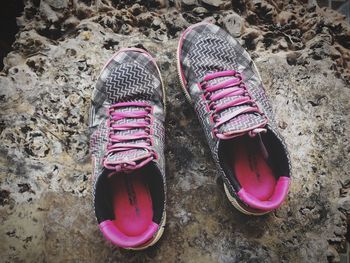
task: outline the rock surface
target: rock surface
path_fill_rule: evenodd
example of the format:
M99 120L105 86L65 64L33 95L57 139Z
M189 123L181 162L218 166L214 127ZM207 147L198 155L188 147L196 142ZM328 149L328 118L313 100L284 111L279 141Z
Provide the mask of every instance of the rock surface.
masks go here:
M223 21L224 30L225 28L232 36L237 38L238 37L241 35L243 28L244 21L243 20L238 14L234 13L233 14L229 14L224 16Z
M0 237L0 256L2 262L336 262L345 249L350 193L349 127L350 97L350 29L341 16L333 11L294 1L236 0L232 1L168 1L50 0L32 1L26 0L24 15L18 19L20 30L13 45L14 49L4 60L5 67L0 76ZM178 35L189 25L206 19L223 26L234 12L241 16L242 29L240 41L249 51L257 64L272 102L280 128L289 146L293 164L293 181L288 199L282 207L273 213L260 217L248 217L235 210L226 198L199 123L190 105L186 102L177 79L175 59ZM87 121L90 96L100 70L107 59L120 47L142 47L154 54L161 68L167 90L168 112L166 124L167 136L167 149L168 219L164 236L156 246L143 252L130 252L116 249L102 238L95 221L92 209Z

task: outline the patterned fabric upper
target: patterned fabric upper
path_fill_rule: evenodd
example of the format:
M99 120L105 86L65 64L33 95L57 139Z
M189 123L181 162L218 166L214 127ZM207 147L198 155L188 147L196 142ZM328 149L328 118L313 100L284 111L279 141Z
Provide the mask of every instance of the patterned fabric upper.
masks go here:
M150 161L154 161L164 176L164 118L163 89L160 75L155 64L147 54L134 50L126 50L116 54L107 64L103 70L98 80L92 96L92 105L90 115L90 124L91 134L90 148L94 163L94 173L95 179L99 176L104 168L117 171L128 171L142 167Z
M243 111L243 113L232 118L219 127L219 132L225 134L240 134L240 131L245 131L252 127L262 127L267 123L267 119L272 120L273 116L270 104L265 94L260 77L249 55L237 41L225 31L212 24L204 24L204 23L195 27L187 33L182 45L181 60L181 64L190 94L196 102L197 108L200 107L201 93L200 89L206 89L203 86L199 88L197 83L203 83L204 78L211 73L233 70L242 76L242 84L262 112L264 114L260 114L256 111L244 113L246 107L252 106L252 102L242 103L234 103L238 101L243 101L244 94L236 94L233 91L230 96L225 96L215 102L216 106L233 104L234 106L226 108L218 113L218 118L222 119L235 112ZM213 79L207 83L212 85L222 83L235 77L224 76ZM217 89L213 94L209 94L206 98L212 96L223 91ZM237 90L241 85L237 85Z
M281 142L287 155L287 149L274 121L274 116L258 72L251 58L237 40L216 25L205 23L201 23L194 26L183 34L180 45L179 59L186 88L193 102L196 111L204 130L215 161L219 165L219 142L223 139L230 139L253 131L257 133L267 129L276 135ZM229 183L222 168L218 165L227 184Z

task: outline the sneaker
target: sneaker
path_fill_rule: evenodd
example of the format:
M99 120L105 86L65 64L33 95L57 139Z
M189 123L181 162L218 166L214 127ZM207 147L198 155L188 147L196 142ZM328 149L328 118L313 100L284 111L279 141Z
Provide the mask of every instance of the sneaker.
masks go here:
M186 97L193 105L202 125L214 159L223 178L225 191L229 199L235 207L243 213L257 215L266 213L279 207L286 198L289 186L291 168L289 156L284 142L278 131L271 108L258 72L250 56L232 36L217 26L209 23L199 23L188 28L181 36L178 47L178 69L180 81Z
M94 185L93 189L95 214L101 231L106 238L118 247L137 250L146 248L156 243L162 235L166 219L165 206L166 196L164 158L164 122L165 114L164 87L159 70L153 58L144 50L135 48L121 49L105 65L98 79L97 84L92 95L92 103L90 115L90 128L92 133L90 144L93 166L93 177Z

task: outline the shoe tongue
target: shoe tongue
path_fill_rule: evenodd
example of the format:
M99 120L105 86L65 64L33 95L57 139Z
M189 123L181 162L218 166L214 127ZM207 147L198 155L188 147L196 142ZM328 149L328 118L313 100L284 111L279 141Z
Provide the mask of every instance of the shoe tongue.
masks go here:
M257 113L251 112L247 112L249 113L244 113L240 114L226 122L218 127L218 133L226 135L230 139L234 137L242 135L254 129L264 127L266 123L266 118L262 115ZM219 118L223 118L228 115L234 112L245 108L249 108L251 106L248 104L244 104L240 105L231 107L219 112L218 115ZM228 103L240 97L241 96L225 97L216 101L216 105L224 104ZM210 81L209 80L209 84L213 85L226 80L230 79L230 77L220 77L222 78L217 78ZM214 94L223 90L219 90L214 92Z
M235 136L242 135L254 129L258 128L262 128L264 127L266 123L266 119L262 116L260 114L252 113L243 113L233 118L219 127L218 131L223 134L234 137ZM226 110L219 114L220 117L224 116L230 112L234 111L238 109L246 107L247 106L237 106Z
M146 149L142 148L135 148L133 149L129 149L117 151L113 151L106 156L104 162L105 167L109 169L114 168L120 171L128 171L132 170L135 165L140 163L150 157L151 155L150 151ZM112 134L117 135L125 135L123 136L131 135L144 130L139 128L133 128L135 129L130 129L118 131L111 131ZM129 140L125 142L118 143L121 149L123 144L131 145L132 144L143 144L148 142L144 139L137 139L133 140ZM123 107L125 108L115 110L118 112L123 112L127 111L128 112L144 110L142 107ZM126 124L132 122L139 121L135 119L130 118L126 119L122 119L114 122L114 124ZM146 163L138 167L139 168L143 167Z
M129 150L116 153L111 153L106 157L104 162L106 167L107 168L120 166L120 170L123 171L132 169L133 168L129 168L135 165L130 165L130 162L140 163L141 162L149 157L150 157L150 152L146 150L142 149L131 149L133 150ZM142 165L143 166L146 164Z

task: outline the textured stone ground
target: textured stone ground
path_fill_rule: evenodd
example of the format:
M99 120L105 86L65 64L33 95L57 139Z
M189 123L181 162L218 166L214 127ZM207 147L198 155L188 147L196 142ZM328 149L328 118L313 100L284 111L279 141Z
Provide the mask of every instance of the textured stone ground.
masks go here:
M5 67L0 78L0 262L339 262L339 253L344 253L350 210L349 145L350 77L350 32L342 17L331 11L295 1L283 1L203 0L161 1L56 0L27 0L24 15L18 19L20 26L12 51L4 60ZM168 111L166 126L167 132L167 148L168 220L164 235L156 246L144 252L128 252L114 248L101 237L93 216L91 195L87 121L90 96L98 75L105 61L120 47L143 47L155 55L160 65L167 89ZM185 100L178 82L175 62L177 39L181 31L189 25L207 18L224 27L248 49L260 70L273 105L280 128L290 149L293 165L293 181L288 199L282 207L270 215L259 217L244 216L234 209L226 199L198 121L191 107Z

